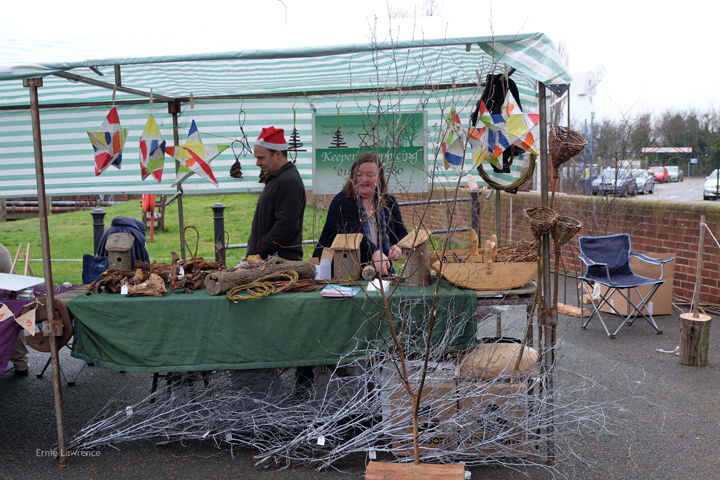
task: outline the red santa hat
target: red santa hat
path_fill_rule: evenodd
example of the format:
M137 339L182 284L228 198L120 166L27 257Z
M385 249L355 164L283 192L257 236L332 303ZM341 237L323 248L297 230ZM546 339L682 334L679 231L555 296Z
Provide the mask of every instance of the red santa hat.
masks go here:
M284 130L271 126L267 128L262 128L261 133L254 144L271 150L280 150L284 151L288 149L288 145L284 136Z

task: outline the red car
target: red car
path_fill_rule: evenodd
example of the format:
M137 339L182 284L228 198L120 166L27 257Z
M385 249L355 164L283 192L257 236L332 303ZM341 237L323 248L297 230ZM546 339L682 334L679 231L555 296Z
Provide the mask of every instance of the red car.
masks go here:
M669 182L669 172L664 166L659 166L649 167L648 172L653 175L655 182L665 183Z

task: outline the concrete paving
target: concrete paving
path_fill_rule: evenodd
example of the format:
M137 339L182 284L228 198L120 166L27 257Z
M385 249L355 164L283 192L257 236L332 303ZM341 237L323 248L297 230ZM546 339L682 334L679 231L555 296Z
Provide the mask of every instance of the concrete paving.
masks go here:
M558 462L558 471L565 477L587 479L720 479L720 349L716 346L720 333L720 318L714 317L712 326L709 367L680 366L676 355L657 353L656 349L673 350L679 343L678 313L655 318L665 333L658 336L642 318L621 331L616 339L609 339L596 319L583 331L577 318L560 316L558 381L582 375L599 383L592 393L593 400L606 402L606 414L612 421L610 431L604 434L579 436L570 453ZM49 370L41 380L36 377L49 355L32 351L30 376L16 380L11 371L0 378L0 394L4 411L0 427L0 478L16 479L137 478L169 479L192 478L342 479L363 478L366 458L361 455L348 458L335 466L339 471L319 472L301 464L281 471L276 468L257 469L253 461L253 451L235 449L233 453L196 442L158 446L148 441L121 445L119 450L107 447L97 450L97 456L70 458L70 468L59 469L54 459L42 455L57 442L53 409L52 384ZM144 397L149 390L152 376L148 374L122 373L94 366L86 369L73 387L64 387L67 430L70 435L82 428L107 402L132 403ZM495 467L471 469L473 479L553 478L543 468L518 471ZM63 349L61 363L71 376L83 364ZM510 331L522 328L517 311L504 314L503 322ZM575 284L571 278L559 300L576 305ZM609 327L620 324L618 317L607 315Z

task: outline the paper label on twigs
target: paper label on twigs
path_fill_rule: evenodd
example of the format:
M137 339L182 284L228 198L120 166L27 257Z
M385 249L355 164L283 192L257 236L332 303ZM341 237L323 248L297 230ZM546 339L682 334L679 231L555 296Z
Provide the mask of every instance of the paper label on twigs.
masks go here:
M178 270L178 277L183 277L185 274L184 268L181 265Z
M228 432L229 433L226 433L225 441L228 443L230 443L232 440L232 434Z
M466 471L465 470L464 475L465 480L470 480L471 478L471 473L470 471Z
M130 417L134 414L132 406L127 406L125 410L126 416Z
M326 445L325 444L325 437L323 436L319 436L317 440L317 445L322 446Z
M128 289L127 285L123 285L121 288L120 293L122 295L127 295L128 293Z
M210 431L208 431L200 438L203 439L204 439L209 435Z
M370 449L368 452L369 459L371 460L375 460L376 458L376 452L374 449Z
M2 322L14 316L10 309L4 304L0 304L0 322Z
M29 335L34 335L35 333L36 310L34 309L15 319L16 322L25 329L26 333L27 331Z

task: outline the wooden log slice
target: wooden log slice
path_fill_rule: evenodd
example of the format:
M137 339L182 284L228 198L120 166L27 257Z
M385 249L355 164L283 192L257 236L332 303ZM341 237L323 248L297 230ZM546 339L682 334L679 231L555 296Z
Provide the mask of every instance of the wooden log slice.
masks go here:
M292 269L298 273L300 279L315 279L315 270L313 265L308 262L298 261L286 261L272 265L266 265L261 269L245 269L233 271L223 271L213 272L207 275L204 282L206 288L211 295L221 295L227 293L232 287L251 283L260 278L275 272Z
M707 315L699 314L696 319L692 313L680 314L680 336L679 363L684 365L693 366L708 366L709 339L711 322L711 317Z

